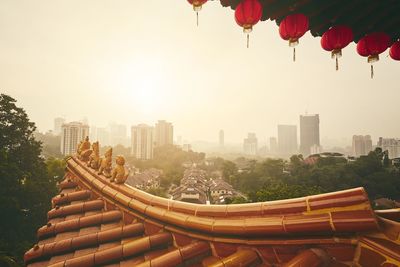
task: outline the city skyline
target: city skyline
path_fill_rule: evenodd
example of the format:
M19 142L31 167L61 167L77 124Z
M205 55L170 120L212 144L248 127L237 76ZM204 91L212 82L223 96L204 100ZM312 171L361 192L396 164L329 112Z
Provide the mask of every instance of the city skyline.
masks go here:
M0 213L4 215L0 223L0 265L21 266L136 266L141 267L214 266L349 266L382 267L400 266L400 125L398 118L400 55L400 1L365 1L177 0L162 1L102 0L0 0Z
M336 72L329 56L320 46L319 40L308 33L302 38L297 49L297 62L291 62L291 52L286 43L279 38L278 29L274 22L256 24L251 35L250 49L246 49L242 29L235 24L232 10L219 8L217 3L209 1L200 13L200 26L196 27L195 16L190 8L176 0L166 2L153 0L134 3L125 0L111 5L104 1L69 2L60 3L44 0L39 3L21 2L5 0L0 11L2 33L0 71L0 87L2 91L16 98L42 132L52 128L52 118L64 115L69 120L86 116L93 125L106 125L109 121L116 120L125 125L154 122L160 118L175 122L175 133L191 140L215 141L215 132L222 128L227 133L225 142L239 142L247 132L256 132L258 137L274 137L277 124L297 125L297 115L305 112L318 113L323 119L320 126L321 138L348 139L355 133L370 134L375 141L380 136L397 137L400 133L400 124L385 122L397 120L397 99L400 94L394 74L400 70L399 64L386 58L386 51L375 67L375 76L372 81L369 77L369 67L364 58L357 56L354 42L343 50L343 56L340 60L340 71ZM378 95L385 96L385 108L375 108ZM148 22L145 16L149 11L156 20ZM108 25L93 23L103 20L104 16L108 17ZM71 103L78 108L70 109ZM361 97L363 101L353 101Z
M61 126L76 123L82 123L89 126L89 136L91 141L99 141L101 145L109 146L122 145L129 147L131 143L131 131L127 128L131 128L139 124L147 124L145 123L140 123L133 125L128 125L120 124L114 121L110 122L107 127L99 127L96 125L90 125L88 119L68 121L61 117L54 118L53 129L49 130L51 134L60 135ZM301 153L300 149L301 136L297 134L296 128L300 128L300 123L297 125L276 125L278 131L273 136L265 137L261 137L260 148L266 147L269 155L279 155L283 156L297 153ZM188 140L180 135L175 135L173 129L173 122L168 122L164 120L159 120L148 124L155 129L154 134L154 146L157 146L157 131L157 125L161 123L163 129L166 127L171 129L162 133L168 141L167 143L182 146L183 144L196 143L213 144L216 146L211 150L215 150L216 148L223 149L224 145L221 146L221 136L224 143L224 130L220 129L218 132L218 138L213 140ZM320 144L321 151L328 151L331 149L348 149L354 146L354 136L357 136L361 133L356 133L341 140L327 139L322 136ZM296 136L296 140L291 141L291 154L279 147L279 131L285 127L285 133L287 127L293 128L292 133L290 133L291 137L285 136L284 144L288 142L288 138L293 140ZM227 142L228 147L232 148L236 147L235 151L243 145L243 139ZM372 141L372 146L377 146L379 142L380 138L393 139L399 139L398 137L386 136L380 136L375 139L371 138L371 135L367 134ZM123 128L123 134L120 130L116 136L112 133L116 126L119 129ZM270 139L274 139L277 144L272 144ZM314 116L315 115L300 115L300 117ZM297 151L293 148L297 146ZM224 151L229 153L229 149ZM354 151L348 154L354 153Z

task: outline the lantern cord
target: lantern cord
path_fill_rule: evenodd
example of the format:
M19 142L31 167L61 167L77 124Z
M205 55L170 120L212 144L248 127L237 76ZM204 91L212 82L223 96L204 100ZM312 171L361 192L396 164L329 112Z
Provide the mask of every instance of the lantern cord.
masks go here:
M371 79L373 79L374 75L374 69L372 63L371 65Z
M247 34L247 48L249 48L249 34Z
M339 69L338 57L336 55L336 71L340 70Z
M199 25L199 15L197 11L196 13L196 21L198 27Z
M293 62L297 61L296 60L296 50L294 46L293 51Z

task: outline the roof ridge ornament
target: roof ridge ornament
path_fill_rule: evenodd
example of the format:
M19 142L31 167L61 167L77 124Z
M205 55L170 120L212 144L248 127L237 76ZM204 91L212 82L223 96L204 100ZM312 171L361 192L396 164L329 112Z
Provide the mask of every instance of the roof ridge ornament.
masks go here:
M104 156L100 159L99 168L97 174L99 175L103 175L107 178L109 178L111 177L112 165L112 154L113 150L114 149L110 148L104 153Z

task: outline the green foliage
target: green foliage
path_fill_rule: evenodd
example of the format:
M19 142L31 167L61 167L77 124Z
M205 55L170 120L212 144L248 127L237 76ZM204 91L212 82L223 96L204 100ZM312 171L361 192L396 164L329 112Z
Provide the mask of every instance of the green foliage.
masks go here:
M51 157L46 160L46 162L47 172L49 177L54 179L55 181L60 182L65 174L66 162L64 159L59 159Z
M274 185L265 186L255 194L256 199L251 199L256 202L261 201L269 201L301 197L311 195L319 194L324 192L321 187L317 186L311 186L311 187L303 185L295 185L297 184L292 185L283 183L273 184Z
M9 267L19 267L20 265L18 264L16 259L10 254L3 251L0 251L0 266Z
M34 123L30 122L27 115L23 109L16 106L14 99L1 93L0 98L0 212L3 218L0 222L0 250L12 252L20 261L23 254L36 241L36 231L46 220L46 216L47 212L50 208L50 198L56 194L56 182L53 177L49 177L44 160L41 156L41 143L35 140L34 135L35 127Z
M225 199L225 204L238 204L249 203L249 201L243 197L238 196L240 197L226 198Z
M236 183L236 179L235 179L238 172L238 169L234 162L230 161L225 161L222 165L222 173L225 180L232 185Z
M337 155L327 156L319 158L316 164L312 165L304 164L302 155L293 155L289 162L279 159L267 159L263 161L249 164L245 170L239 170L234 162L230 161L224 161L221 168L224 175L224 179L230 183L238 190L248 195L250 201L261 201L285 199L336 191L341 190L358 187L364 187L367 191L371 199L375 199L383 197L398 200L400 195L400 173L398 168L392 167L387 157L387 152L377 149L366 156L362 156L353 162L349 162L344 158ZM238 162L243 163L243 158Z
M56 158L62 158L63 156L61 153L61 136L59 135L53 135L53 134L49 132L44 134L42 133L35 132L34 135L35 139L41 142L42 144L42 154L46 159L51 157Z

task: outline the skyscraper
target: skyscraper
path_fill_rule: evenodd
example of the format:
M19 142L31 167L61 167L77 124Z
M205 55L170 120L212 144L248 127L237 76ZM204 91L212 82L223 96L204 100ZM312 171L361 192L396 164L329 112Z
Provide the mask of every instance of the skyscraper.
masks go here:
M156 123L155 128L155 139L154 141L156 146L172 145L173 143L173 124L164 120L160 120Z
M297 135L297 126L293 125L278 125L278 143L279 153L282 154L287 155L291 155L296 154L298 150Z
M303 155L304 156L308 156L311 152L312 147L314 152L315 151L319 150L320 146L319 120L319 116L320 115L317 114L313 115L300 115L300 151Z
M360 135L354 135L352 141L352 148L353 156L360 157L358 156L367 155L371 150L372 152L372 143L371 136L369 135L364 136Z
M109 139L110 145L114 146L119 145L128 145L125 143L129 143L129 138L127 141L127 129L126 125L114 123L110 123L109 126L110 131L109 132Z
M65 123L65 119L60 117L58 117L54 119L54 128L53 130L55 135L57 135L61 134L61 128L64 123Z
M137 158L138 159L146 160L154 158L153 157L153 136L154 128L145 124L140 124L136 126L132 126L131 131L131 154Z
M382 148L383 151L388 151L388 155L390 159L400 157L400 139L396 138L385 138L379 137L379 140L377 144L378 147Z
M258 141L255 133L248 133L248 137L244 139L243 147L244 151L245 154L252 155L257 155L258 147Z
M99 141L100 145L103 146L109 146L111 145L110 138L110 134L107 128L97 128L96 130L97 135L96 136L96 140ZM94 142L94 139L93 140Z
M277 138L275 137L270 137L269 141L270 143L270 153L273 154L277 153L278 149L278 145Z
M221 130L219 132L219 145L221 148L224 147L224 132L225 131Z
M80 122L73 122L69 123L66 123L62 124L61 129L61 153L64 155L71 155L75 153L77 149L77 147L80 141L84 140L85 136L89 136L89 126Z

